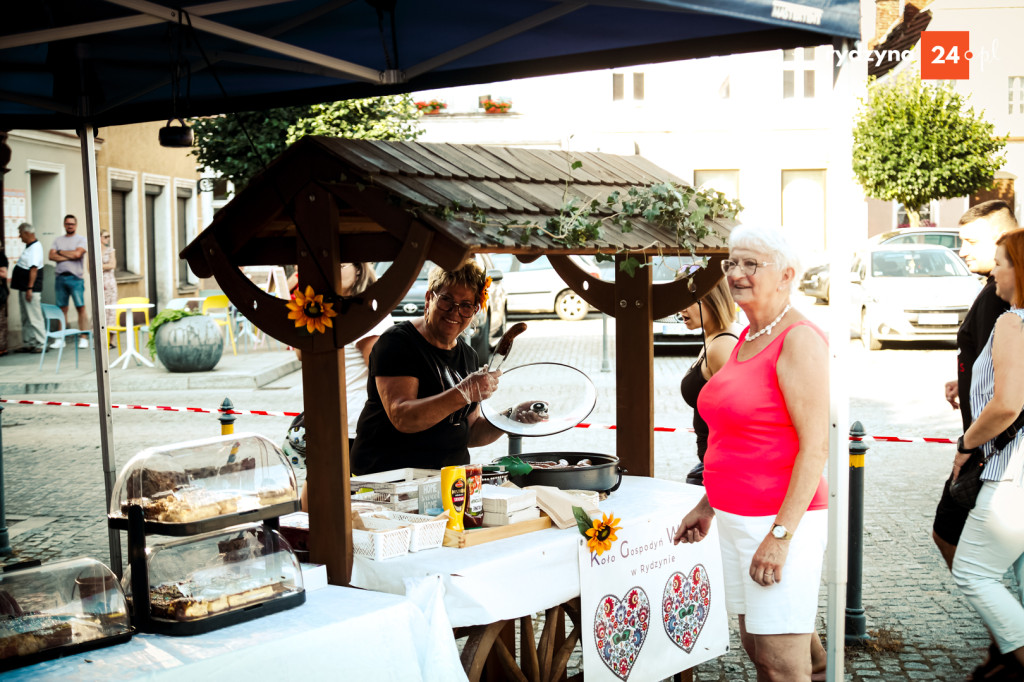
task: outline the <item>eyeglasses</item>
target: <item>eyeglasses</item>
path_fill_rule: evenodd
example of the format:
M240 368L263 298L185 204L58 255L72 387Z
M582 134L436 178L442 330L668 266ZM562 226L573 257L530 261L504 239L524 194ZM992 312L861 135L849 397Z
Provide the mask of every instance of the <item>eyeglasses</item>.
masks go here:
M721 261L721 267L724 274L728 276L733 269L738 268L742 276L753 276L756 272L758 267L763 267L775 264L770 262L759 262L753 259L743 259L739 261L729 259Z
M437 307L442 311L446 312L451 311L454 307L458 307L458 311L460 316L467 319L473 317L479 309L479 306L466 301L457 304L455 300L451 295L434 293Z

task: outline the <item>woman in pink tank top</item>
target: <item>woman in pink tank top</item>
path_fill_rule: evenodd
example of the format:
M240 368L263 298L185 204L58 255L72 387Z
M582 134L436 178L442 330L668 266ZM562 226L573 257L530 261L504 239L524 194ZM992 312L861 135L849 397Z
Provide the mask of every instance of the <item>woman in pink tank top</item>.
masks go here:
M675 542L698 542L706 536L717 519L725 578L725 597L728 610L738 615L742 644L758 670L758 680L812 680L811 650L823 655L814 630L822 563L827 537L827 486L822 473L828 457L829 392L827 343L823 333L790 304L790 292L798 276L798 258L780 231L739 226L730 233L730 257L721 264L731 292L750 322L725 365L711 378L701 393L697 404L711 431L704 463L705 497L682 519ZM824 680L824 670L812 676Z

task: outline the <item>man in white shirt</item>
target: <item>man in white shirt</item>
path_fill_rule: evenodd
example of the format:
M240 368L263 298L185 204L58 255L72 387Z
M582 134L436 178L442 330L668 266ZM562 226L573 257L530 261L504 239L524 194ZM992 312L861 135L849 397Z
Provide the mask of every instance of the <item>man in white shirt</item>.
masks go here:
M43 256L43 248L36 238L32 224L22 223L18 229L21 240L25 244L25 248L12 271L10 288L19 291L23 344L19 352L42 353L45 336L41 303Z

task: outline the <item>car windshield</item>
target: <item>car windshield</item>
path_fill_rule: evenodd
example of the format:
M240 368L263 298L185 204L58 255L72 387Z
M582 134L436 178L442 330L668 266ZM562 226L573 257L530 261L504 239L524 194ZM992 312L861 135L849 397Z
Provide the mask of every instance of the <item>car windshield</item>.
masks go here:
M949 250L931 250L877 251L872 254L872 277L932 277L969 276L970 274L959 259Z

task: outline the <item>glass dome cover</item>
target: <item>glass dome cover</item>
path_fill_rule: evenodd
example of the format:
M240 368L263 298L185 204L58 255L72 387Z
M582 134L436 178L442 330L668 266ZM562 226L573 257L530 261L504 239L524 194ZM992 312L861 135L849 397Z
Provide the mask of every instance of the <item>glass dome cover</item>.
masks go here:
M261 435L242 433L151 448L140 451L124 465L115 483L109 513L112 522L126 521L128 505L136 504L142 507L146 522L164 525L191 524L214 518L272 510L274 515L293 512L298 508L298 489L293 469L277 445ZM212 528L190 527L188 532L200 532Z
M596 390L588 375L573 367L557 363L535 363L517 366L502 373L497 390L481 404L482 415L495 427L513 435L530 436L547 436L575 427L591 413L596 403Z
M300 565L289 545L277 532L259 524L248 524L150 546L148 554L150 617L167 621L194 621L221 614L248 609L254 605L303 594L303 585ZM126 594L132 598L132 571L130 565L122 581Z
M68 654L127 641L134 632L129 619L125 596L114 574L103 563L87 558L77 558L13 570L9 566L0 576L0 671Z

